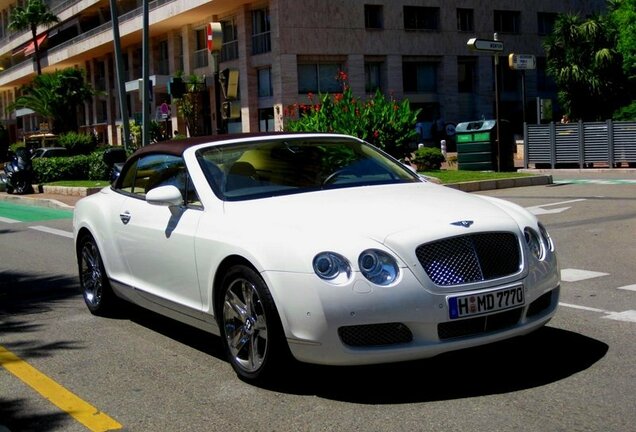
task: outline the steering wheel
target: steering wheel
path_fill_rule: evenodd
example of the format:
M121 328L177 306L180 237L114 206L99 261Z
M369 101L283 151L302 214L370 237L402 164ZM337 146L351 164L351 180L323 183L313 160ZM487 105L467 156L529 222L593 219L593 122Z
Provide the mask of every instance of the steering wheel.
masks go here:
M341 169L337 170L330 174L322 181L322 185L328 185L332 184L336 182L338 178L347 175L359 177L361 176L350 167L346 167Z

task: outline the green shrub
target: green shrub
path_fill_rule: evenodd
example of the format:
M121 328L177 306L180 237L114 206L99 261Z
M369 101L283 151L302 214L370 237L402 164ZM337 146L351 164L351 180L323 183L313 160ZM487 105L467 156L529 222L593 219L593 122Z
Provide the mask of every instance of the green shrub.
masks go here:
M33 160L33 168L37 183L49 183L64 180L108 180L110 177L109 167L104 163L103 156L104 151L110 147L104 147L98 149L87 155L80 155L64 157L44 158L37 158Z
M92 135L73 132L69 132L58 136L58 144L63 147L67 148L71 155L89 155L96 147L97 143L95 137Z
M62 180L83 180L88 179L90 160L90 156L80 155L79 156L44 158L37 158L33 160L33 168L35 176L37 182L41 183L45 183Z
M414 153L412 160L417 166L418 171L429 170L438 170L441 168L441 164L445 161L445 159L440 149L431 147L422 147L417 149Z

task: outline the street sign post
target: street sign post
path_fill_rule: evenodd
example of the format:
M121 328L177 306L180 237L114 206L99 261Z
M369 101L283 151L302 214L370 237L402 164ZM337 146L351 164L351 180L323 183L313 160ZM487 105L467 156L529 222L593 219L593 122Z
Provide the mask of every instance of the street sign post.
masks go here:
M523 122L526 123L526 96L525 73L526 70L531 70L536 69L536 59L534 55L523 54L519 54L511 53L508 57L509 68L513 70L517 70L521 71L522 97L522 108Z
M481 39L476 38L472 38L468 40L467 45L470 49L480 51L499 52L503 52L504 48L504 45L502 41Z
M467 45L471 50L488 52L492 53L494 62L494 76L495 80L494 84L495 90L495 107L496 129L497 157L497 171L500 171L501 167L500 131L499 104L499 82L498 78L499 70L499 55L504 49L504 43L498 40L498 34L494 32L494 38L491 40L486 39L472 38L468 40Z

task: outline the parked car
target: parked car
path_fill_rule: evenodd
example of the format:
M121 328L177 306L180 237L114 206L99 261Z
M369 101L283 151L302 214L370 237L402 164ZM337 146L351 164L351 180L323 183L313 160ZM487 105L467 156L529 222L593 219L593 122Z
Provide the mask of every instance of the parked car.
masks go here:
M265 134L152 144L137 151L127 162L115 184L77 202L73 224L81 287L87 307L96 316L117 310L120 298L221 336L229 361L240 378L253 382L272 378L291 361L333 365L356 365L404 361L434 356L444 352L495 342L532 332L547 323L557 310L560 282L554 244L546 230L533 215L517 205L499 199L462 192L426 181L404 165L360 139L335 134Z
M69 156L69 153L67 149L63 147L41 147L33 150L31 158L33 159L40 158L60 157Z

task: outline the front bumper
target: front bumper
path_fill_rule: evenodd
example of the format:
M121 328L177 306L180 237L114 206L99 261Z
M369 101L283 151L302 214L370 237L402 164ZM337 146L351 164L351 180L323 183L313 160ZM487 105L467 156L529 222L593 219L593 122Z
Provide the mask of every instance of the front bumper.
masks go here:
M325 283L312 274L269 272L263 274L275 300L292 354L297 360L309 363L336 365L356 365L404 361L430 357L446 352L490 343L529 333L546 324L556 312L559 296L559 279L556 267L539 280L531 274L523 279L489 287L480 291L523 285L525 292L525 302L523 306L463 319L450 319L448 301L449 295L466 294L462 291L436 292L425 289L412 273L404 271L397 286L381 287L370 284L359 273L346 285L336 286Z

